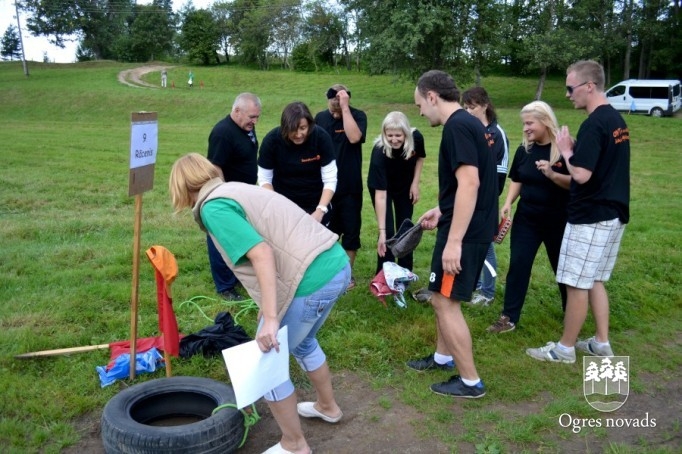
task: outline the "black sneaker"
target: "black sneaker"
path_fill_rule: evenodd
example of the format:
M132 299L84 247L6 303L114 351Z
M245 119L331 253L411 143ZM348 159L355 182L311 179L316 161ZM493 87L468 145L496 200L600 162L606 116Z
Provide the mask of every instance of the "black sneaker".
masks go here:
M430 386L431 391L437 394L447 396L469 398L479 398L485 396L485 388L481 379L477 385L469 386L464 383L459 375L453 375L448 381L434 384Z
M455 365L452 360L445 364L439 364L434 361L433 353L423 358L409 361L405 364L410 368L417 371L425 371L435 369L445 370L450 371L454 369Z
M228 301L242 301L244 298L238 293L233 289L229 289L219 293L219 295L223 298Z

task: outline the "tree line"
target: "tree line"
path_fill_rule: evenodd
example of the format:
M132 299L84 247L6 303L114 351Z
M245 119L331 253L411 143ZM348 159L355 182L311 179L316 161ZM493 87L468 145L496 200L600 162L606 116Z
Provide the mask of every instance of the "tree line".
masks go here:
M547 75L564 69L571 62L585 57L600 60L609 74L616 78L679 78L682 73L682 39L680 35L680 0L254 0L218 0L207 9L196 9L190 1L174 13L171 0L154 0L149 5L137 5L134 0L23 0L18 7L27 15L27 28L35 35L43 35L59 46L75 35L79 41L77 60L106 59L130 62L156 60L182 61L207 65L234 62L266 70L274 66L299 71L315 71L335 65L375 74L415 75L432 68L440 68L478 79L487 73L505 71L511 74L535 74L539 76L539 93ZM14 57L12 31L8 28L2 42L2 55Z

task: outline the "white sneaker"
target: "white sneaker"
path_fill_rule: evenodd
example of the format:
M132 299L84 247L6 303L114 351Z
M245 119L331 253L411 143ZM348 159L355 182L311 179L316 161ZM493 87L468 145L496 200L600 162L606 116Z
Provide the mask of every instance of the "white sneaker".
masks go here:
M583 341L578 341L575 345L576 349L589 355L596 356L601 356L610 357L614 356L614 354L610 346L610 345L603 346L599 346L596 341L594 336L590 338Z
M482 293L476 292L473 296L469 303L470 305L481 306L488 306L494 299L494 297L489 298L483 295Z
M548 342L544 347L536 348L530 348L526 350L526 353L533 358L542 361L569 363L575 363L576 359L575 350L571 353L565 353L553 342Z

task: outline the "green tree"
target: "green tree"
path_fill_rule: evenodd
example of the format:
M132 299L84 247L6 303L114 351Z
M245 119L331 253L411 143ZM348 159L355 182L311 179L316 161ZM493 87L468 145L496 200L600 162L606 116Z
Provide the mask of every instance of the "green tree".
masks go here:
M320 63L330 65L335 65L335 53L340 47L342 39L343 29L339 16L320 1L309 4L309 14L305 22L303 33L308 46L311 60L317 69Z
M4 34L0 42L0 53L4 60L8 60L21 59L21 41L16 27L9 25Z
M183 20L179 40L180 46L187 54L191 61L198 61L205 65L209 65L213 62L219 63L217 52L220 42L220 31L217 22L209 10L203 9L196 10L192 9L185 14Z
M115 59L115 44L120 36L125 33L126 21L133 11L134 0L24 0L22 9L30 14L27 20L27 28L36 36L46 36L54 44L60 47L64 47L64 42L75 37L80 38L81 47L95 58L100 59Z
M172 50L172 45L175 32L174 14L169 1L154 0L151 5L136 5L128 28L128 32L121 50L125 50L129 58L119 58L120 60L141 61L153 60L169 54Z

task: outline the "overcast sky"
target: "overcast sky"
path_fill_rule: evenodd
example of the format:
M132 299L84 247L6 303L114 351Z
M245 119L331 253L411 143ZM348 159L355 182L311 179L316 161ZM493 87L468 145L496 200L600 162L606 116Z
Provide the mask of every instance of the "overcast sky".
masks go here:
M64 50L58 47L50 44L47 38L43 37L33 37L26 27L26 23L27 17L25 12L20 12L20 22L25 55L26 61L37 61L42 62L45 51L49 61L60 63L69 63L77 61L75 55L77 46L77 42L67 42ZM0 0L0 38L4 33L11 24L17 29L16 10L14 0ZM214 0L191 0L196 8L204 8L213 3ZM184 0L177 0L173 2L175 9L178 9L187 2ZM151 0L137 2L140 4L146 4L151 3Z

